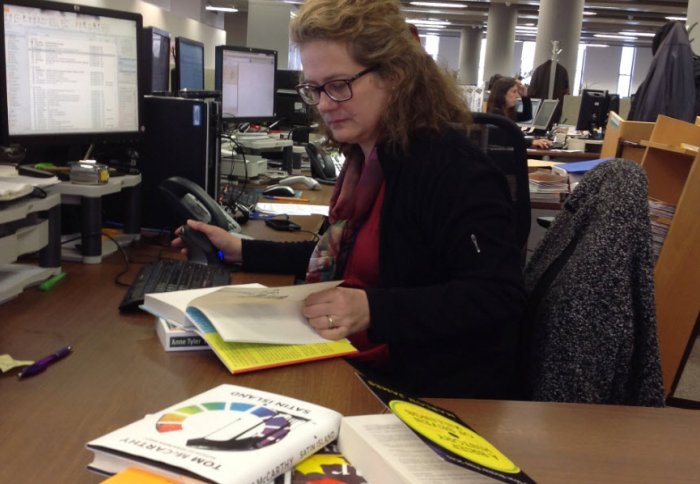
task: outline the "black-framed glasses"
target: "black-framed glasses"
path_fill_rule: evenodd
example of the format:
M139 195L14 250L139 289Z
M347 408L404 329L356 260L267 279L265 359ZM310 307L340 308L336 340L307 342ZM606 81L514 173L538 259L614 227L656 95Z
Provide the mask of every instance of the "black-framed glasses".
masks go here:
M303 83L296 86L296 89L304 103L311 106L319 105L321 94L324 91L330 99L336 102L344 102L350 100L353 96L351 85L353 82L366 74L376 70L379 66L373 66L363 70L350 78L346 79L337 79L328 81L321 85L316 85L307 83Z

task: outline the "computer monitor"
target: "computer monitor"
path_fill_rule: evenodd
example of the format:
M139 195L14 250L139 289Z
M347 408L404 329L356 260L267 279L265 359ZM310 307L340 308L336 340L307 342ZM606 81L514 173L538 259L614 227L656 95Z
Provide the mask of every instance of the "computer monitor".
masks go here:
M204 90L204 43L182 37L175 37L175 67L172 82L173 93L182 90Z
M605 116L605 121L603 127L607 126L607 120L609 112L613 111L620 114L620 98L619 94L608 93L607 98L607 102Z
M302 100L295 88L301 81L301 76L302 72L297 70L284 70L278 69L276 72L276 113L282 126L290 128L297 126L307 126L311 123L311 118L308 107Z
M275 107L275 76L277 68L277 51L235 46L217 46L215 50L215 89L221 92L222 116L223 121L249 121L262 122L274 120L276 114Z
M522 127L530 127L535 119L540 107L542 100L538 98L530 98L531 106L531 111L532 117L526 120L520 121L517 124ZM522 112L522 99L518 99L517 111Z
M559 102L559 99L543 99L541 105L536 115L533 120L532 128L537 131L546 131L550 129L553 116Z
M142 25L142 15L99 8L37 0L4 0L0 37L3 65L0 69L0 111L2 144L15 143L30 149L35 146L75 146L112 141L138 140L140 136L142 98L139 59Z
M576 129L580 131L586 130L591 131L595 129L604 127L607 113L607 103L608 105L607 91L601 90L596 90L584 89L581 93L581 100L578 117L576 125Z
M170 48L171 38L169 33L154 27L144 27L143 32L142 53L141 58L143 66L145 87L144 94L161 93L169 91L170 63Z

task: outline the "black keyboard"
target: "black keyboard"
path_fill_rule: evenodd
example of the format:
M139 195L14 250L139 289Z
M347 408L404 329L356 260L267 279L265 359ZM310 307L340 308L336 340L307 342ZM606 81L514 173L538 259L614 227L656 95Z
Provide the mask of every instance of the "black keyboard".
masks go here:
M151 293L166 292L178 290L221 286L229 284L229 271L226 267L205 265L183 260L160 260L141 267L136 279L131 285L119 306L119 310L123 312L136 310L143 303L145 293Z

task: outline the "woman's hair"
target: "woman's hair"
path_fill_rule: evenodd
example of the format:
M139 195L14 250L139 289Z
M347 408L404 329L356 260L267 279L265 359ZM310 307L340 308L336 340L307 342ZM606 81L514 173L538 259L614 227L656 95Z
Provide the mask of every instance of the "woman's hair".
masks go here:
M511 77L499 77L493 82L487 104L487 111L490 113L496 113L501 114L515 121L516 117L515 108L512 106L507 108L505 100L507 92L514 86L516 85L516 79Z
M378 66L377 73L391 83L388 103L380 121L380 140L390 143L395 150L407 152L411 133L418 129L425 129L438 132L455 125L467 128L471 120L466 104L460 95L454 79L441 69L414 39L400 10L399 0L307 0L290 23L290 39L300 47L306 42L324 40L346 43L350 54L354 61L364 66ZM327 138L332 139L331 133L326 129Z

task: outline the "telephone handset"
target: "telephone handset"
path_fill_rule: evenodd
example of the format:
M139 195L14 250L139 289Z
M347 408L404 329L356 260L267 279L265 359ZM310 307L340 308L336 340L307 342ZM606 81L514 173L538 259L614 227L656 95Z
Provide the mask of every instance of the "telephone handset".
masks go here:
M241 231L240 225L214 200L197 184L183 177L174 176L162 181L158 187L166 201L177 214L185 219L190 218L221 227L232 233Z
M312 177L322 182L328 182L335 183L337 176L336 167L333 158L323 149L312 143L306 144L306 150L310 161Z

